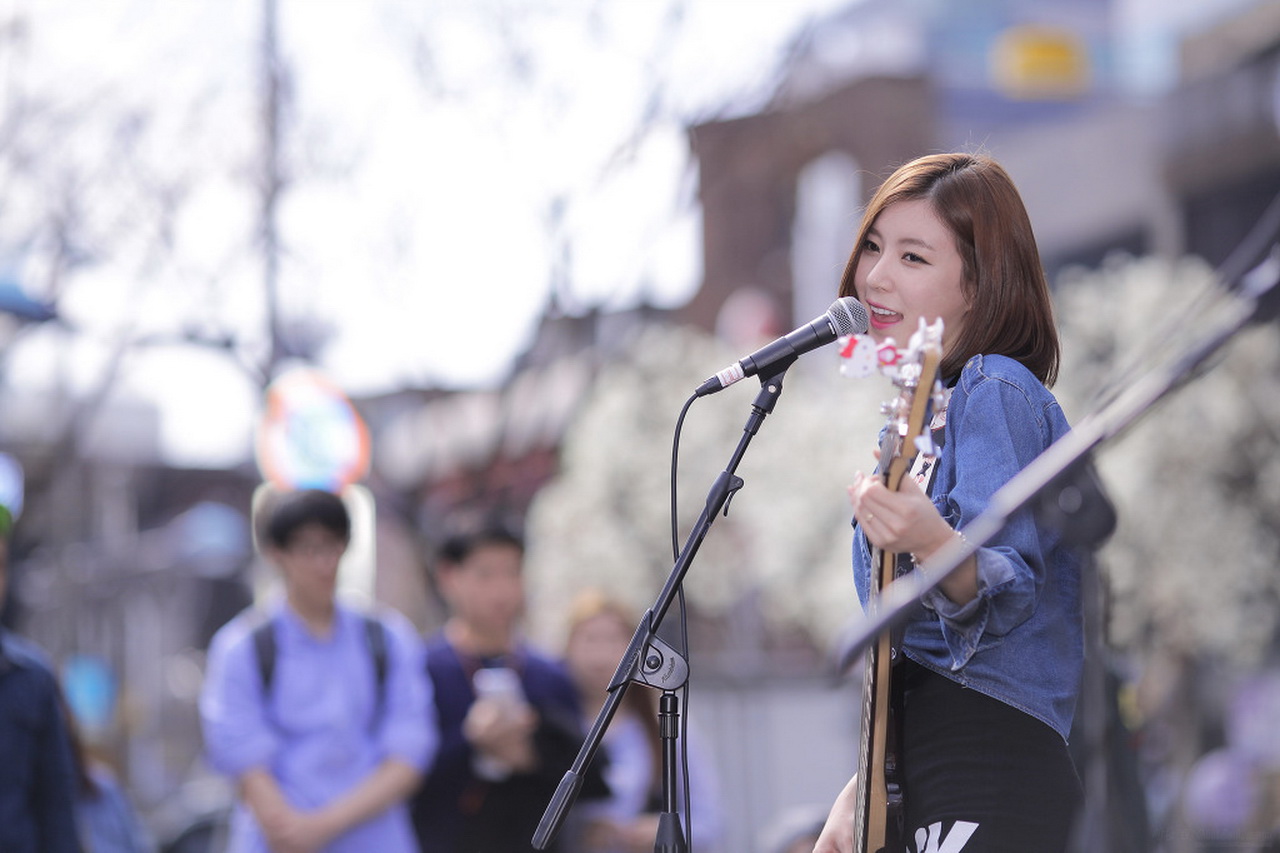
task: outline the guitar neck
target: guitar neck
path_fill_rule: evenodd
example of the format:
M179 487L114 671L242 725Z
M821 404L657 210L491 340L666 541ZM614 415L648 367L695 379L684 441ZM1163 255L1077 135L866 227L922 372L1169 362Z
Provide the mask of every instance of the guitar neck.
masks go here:
M901 821L903 804L896 751L895 718L891 706L891 676L894 651L892 635L885 631L867 650L864 662L864 679L854 822L854 848L857 853L876 853L903 848ZM920 345L912 347L919 360L901 369L896 383L903 390L897 401L885 407L890 416L880 450L884 484L892 491L898 491L916 456L919 437L926 436L940 356L941 322L934 327L921 326ZM874 611L880 594L896 577L897 554L874 550L867 607Z

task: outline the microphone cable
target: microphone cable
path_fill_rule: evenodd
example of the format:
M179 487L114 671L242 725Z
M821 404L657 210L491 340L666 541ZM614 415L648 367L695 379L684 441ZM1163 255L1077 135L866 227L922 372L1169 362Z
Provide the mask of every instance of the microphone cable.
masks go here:
M685 796L681 798L677 789L675 796L680 808L687 850L693 850L692 795L690 779L688 743L689 697L689 682L692 677L692 665L689 666L690 676L677 691L682 709L679 724L679 770ZM679 412L673 433L670 468L670 530L673 562L679 560L680 550L678 524L678 471L679 445L684 423L692 405L699 397L696 393L689 396ZM688 616L683 580L676 590L679 615L680 650L689 664L689 649Z

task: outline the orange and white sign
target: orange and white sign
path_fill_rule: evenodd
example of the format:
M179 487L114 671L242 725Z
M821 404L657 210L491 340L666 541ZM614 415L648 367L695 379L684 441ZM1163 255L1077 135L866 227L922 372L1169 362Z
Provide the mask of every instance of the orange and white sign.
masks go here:
M257 462L264 479L281 489L321 488L336 492L364 478L369 471L371 451L367 427L350 401L335 384L318 371L307 368L297 368L281 375L267 388L263 415L258 428L256 447Z

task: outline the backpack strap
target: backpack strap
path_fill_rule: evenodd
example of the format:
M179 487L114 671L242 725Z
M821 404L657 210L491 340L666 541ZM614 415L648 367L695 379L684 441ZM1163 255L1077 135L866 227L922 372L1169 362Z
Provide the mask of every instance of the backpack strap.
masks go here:
M375 707L370 723L370 731L377 730L385 709L386 684L389 670L389 652L385 625L373 614L364 614L362 619L366 643L374 666L375 682ZM274 620L266 617L253 629L252 638L265 703L269 706L270 694L274 678L277 653Z
M251 634L260 681L263 715L273 728L279 727L272 708L272 686L275 672L276 654L275 620L269 617L259 618Z
M261 620L252 633L252 639L264 698L269 696L274 677L276 657L276 643L273 618L266 618Z
M375 709L370 726L370 730L376 730L384 713L386 688L389 665L388 646L385 626L379 619L369 613L363 616L366 641L374 664L376 690Z

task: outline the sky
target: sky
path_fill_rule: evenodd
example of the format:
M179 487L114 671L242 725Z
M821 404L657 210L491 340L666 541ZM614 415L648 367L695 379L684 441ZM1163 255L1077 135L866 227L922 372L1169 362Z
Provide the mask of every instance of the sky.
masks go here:
M276 217L282 246L277 286L279 314L289 326L332 331L321 366L351 396L377 394L407 386L489 387L501 379L525 344L553 288L568 311L625 307L643 299L669 308L688 300L699 280L700 225L687 153L686 124L763 91L783 49L808 17L844 5L842 0L666 0L595 2L278 0L277 37L288 89L280 154L289 176ZM180 203L162 230L168 256L158 259L146 195L137 182L85 210L109 256L59 279L58 306L74 336L54 327L29 334L10 355L10 375L29 385L91 387L116 363L120 394L161 400L165 453L193 464L218 464L244 453L244 410L255 410L261 389L241 363L260 363L265 353L266 279L258 246L259 201L253 177L261 162L258 87L263 0L115 0L90 4L45 0L7 4L32 20L20 47L2 69L7 89L54 101L75 118L76 140L55 142L68 160L119 164L173 190ZM208 347L170 346L175 330L238 338L234 359ZM115 151L121 114L144 116L130 151ZM51 276L27 263L20 274L35 290ZM151 342L112 360L122 340ZM92 185L105 196L120 177ZM143 210L133 232L120 224Z
M808 19L851 4L842 0L275 0L286 94L280 155L287 181L279 202L278 312L288 328L328 336L320 367L350 396L366 396L408 387L490 388L505 376L554 292L565 310L618 309L642 300L672 308L690 298L700 279L700 221L685 129L699 119L758 106L784 49ZM260 245L261 49L265 0L0 0L0 16L29 22L0 32L0 92L10 116L26 103L48 106L19 122L17 136L47 167L19 181L8 166L0 227L7 236L74 210L85 261L72 269L49 269L46 227L0 259L36 298L56 299L64 323L30 331L7 353L9 381L27 389L85 393L111 375L117 397L158 404L161 451L172 463L214 467L243 459L262 397L253 369L266 359L267 289ZM1116 19L1160 36L1201 18L1206 4L1189 0L1123 0ZM236 341L230 349L174 344L177 335Z

